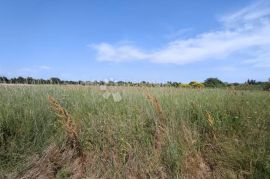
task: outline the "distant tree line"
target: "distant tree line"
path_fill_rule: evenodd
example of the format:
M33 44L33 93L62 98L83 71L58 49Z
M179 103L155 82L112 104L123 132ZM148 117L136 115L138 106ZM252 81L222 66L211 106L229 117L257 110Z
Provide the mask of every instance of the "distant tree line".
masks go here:
M47 79L37 79L30 77L21 77L10 78L10 79L4 76L0 76L0 83L13 84L53 84L66 85L70 84L75 85L97 85L118 86L140 86L153 87L157 86L164 87L173 87L194 88L202 88L206 87L213 88L234 87L245 88L243 87L257 86L261 86L266 90L270 90L270 79L266 82L262 82L251 79L249 79L244 83L228 83L224 82L217 78L207 78L204 82L200 82L192 81L190 83L184 84L180 82L175 82L169 81L165 83L153 83L144 81L138 82L133 82L127 81L129 82L121 81L106 81L108 82L102 81L78 81L62 80L56 77L54 77Z

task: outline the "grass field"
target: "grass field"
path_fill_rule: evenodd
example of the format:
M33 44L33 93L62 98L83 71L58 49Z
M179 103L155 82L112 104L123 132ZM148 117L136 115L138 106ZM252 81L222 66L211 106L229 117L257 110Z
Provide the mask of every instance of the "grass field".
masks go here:
M269 178L270 174L270 93L259 91L239 91L219 89L146 88L126 87L109 88L100 90L100 87L80 86L55 86L51 85L21 86L11 85L9 86L0 86L0 178L21 178L26 176L36 178L43 176L49 176L59 178L80 178L84 177L95 178ZM52 96L51 102L47 96ZM77 144L73 145L75 139Z

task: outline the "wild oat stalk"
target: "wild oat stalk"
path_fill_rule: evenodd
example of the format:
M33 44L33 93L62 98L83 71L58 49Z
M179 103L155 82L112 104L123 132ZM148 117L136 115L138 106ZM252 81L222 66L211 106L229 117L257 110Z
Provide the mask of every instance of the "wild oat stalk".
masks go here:
M163 111L159 101L158 101L156 97L148 93L145 93L146 98L148 99L154 108L157 114L158 118L157 122L156 123L155 140L155 149L160 152L164 141L165 123L165 119Z
M214 117L212 117L211 113L207 111L206 112L205 114L207 119L208 124L211 128L212 134L214 138L215 139L216 139L215 130L213 124L214 126Z
M209 126L213 127L214 122L214 118L211 116L210 112L206 111L206 115Z
M151 103L158 115L158 117L160 121L160 122L164 122L165 118L164 119L164 114L161 106L160 103L155 96L151 95L148 93L146 93L146 96L147 98Z
M75 126L73 123L71 115L60 105L58 101L51 96L48 96L48 99L52 108L61 121L61 122L65 127L67 134L68 138L67 143L70 144L71 147L76 149L80 155L81 153L81 149L80 144L78 138L78 134Z

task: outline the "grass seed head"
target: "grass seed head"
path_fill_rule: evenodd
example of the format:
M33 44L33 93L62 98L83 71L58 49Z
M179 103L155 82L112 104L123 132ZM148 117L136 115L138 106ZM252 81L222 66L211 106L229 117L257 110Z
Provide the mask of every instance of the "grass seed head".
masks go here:
M73 123L71 115L67 112L65 108L62 107L58 101L51 96L48 96L48 99L51 106L54 111L61 121L61 122L65 127L68 137L68 142L74 149L74 147L78 149L78 151L81 151L81 148L79 144L78 135L77 130L74 124Z

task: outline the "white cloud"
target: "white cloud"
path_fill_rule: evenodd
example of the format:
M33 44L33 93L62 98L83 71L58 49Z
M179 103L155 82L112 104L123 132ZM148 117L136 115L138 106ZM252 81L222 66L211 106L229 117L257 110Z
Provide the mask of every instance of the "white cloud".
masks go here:
M50 70L51 68L52 67L48 66L43 65L43 66L38 67L43 70Z
M191 28L185 28L183 29L177 30L173 30L173 31L169 33L164 36L166 39L173 39L181 37L183 37L188 36L186 35L192 31L194 30Z
M258 67L266 66L270 66L270 17L270 3L266 1L261 1L232 13L224 16L219 19L221 26L221 30L217 31L207 32L198 35L192 38L183 39L171 41L162 48L149 51L143 50L131 44L116 44L103 43L92 45L92 46L97 52L97 59L101 61L108 61L119 62L135 60L146 60L155 63L187 64L205 60L222 59L229 57L237 57L237 60L245 60L243 58L248 58L250 62L245 64L251 64Z
M256 23L257 20L264 18L270 15L270 3L266 0L262 0L243 8L238 11L227 15L220 18L221 22L222 22L226 25L230 25L228 26L234 25L251 23L252 24Z
M118 62L130 60L135 60L133 59L140 60L147 59L148 57L148 55L147 54L142 52L138 49L128 44L113 45L106 43L100 43L102 44L92 45L92 48L96 49L98 53L97 55L97 59L103 61L113 61Z

